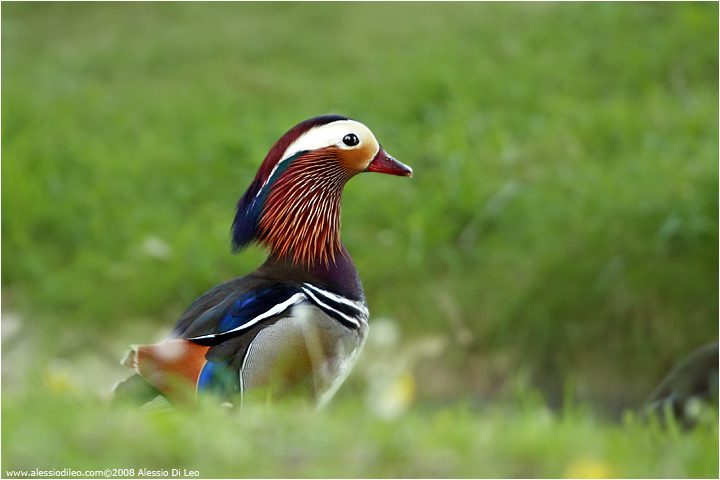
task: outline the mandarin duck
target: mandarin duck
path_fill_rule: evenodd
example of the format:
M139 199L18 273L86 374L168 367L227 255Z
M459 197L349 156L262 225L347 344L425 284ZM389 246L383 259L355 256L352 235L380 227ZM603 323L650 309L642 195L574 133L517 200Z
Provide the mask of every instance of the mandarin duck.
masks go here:
M296 391L320 407L334 394L351 370L364 344L368 329L368 310L358 273L348 252L340 239L340 206L343 187L350 178L361 172L375 172L412 177L412 169L387 154L367 127L346 117L327 115L309 119L290 129L271 148L250 186L239 201L231 232L234 253L255 242L270 251L265 262L252 273L217 285L198 298L183 314L166 340L157 344L133 346L122 363L135 370L135 374L114 386L115 399L146 406L159 402L165 405L192 403L200 393L212 393L232 404L238 397L241 404L250 393L263 392L261 398L289 395Z
M648 418L654 415L663 424L667 421L667 414L684 427L690 428L696 425L706 413L714 409L714 414L709 414L710 418L717 419L719 356L720 348L718 343L711 343L697 349L688 355L678 364L671 371L655 389L646 403L643 412L643 417Z

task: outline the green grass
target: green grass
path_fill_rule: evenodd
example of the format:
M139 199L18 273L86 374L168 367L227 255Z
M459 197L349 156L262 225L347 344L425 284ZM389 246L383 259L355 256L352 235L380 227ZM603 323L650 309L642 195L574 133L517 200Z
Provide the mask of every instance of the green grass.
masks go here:
M494 402L478 398L433 405L415 398L413 385L424 380L424 376L388 366L392 358L407 366L413 362L409 350L393 345L388 323L378 322L376 332L385 332L385 337L370 336L365 354L353 375L332 403L316 413L306 405L289 402L273 405L251 404L241 412L220 407L207 398L194 409L152 414L108 405L107 369L91 357L76 363L46 360L47 354L36 352L40 360L31 369L25 390L4 389L2 408L2 477L10 477L9 470L71 470L83 472L110 469L135 469L128 477L151 477L138 471L167 471L166 476L173 478L172 469L197 471L202 478L429 478L542 477L561 478L712 478L718 471L718 411L709 409L694 430L683 430L671 420L666 427L627 411L621 421L609 421L589 406L575 403L567 390L563 410L550 409L539 393L528 387L523 374L506 383ZM415 351L432 350L415 344Z
M501 401L508 386L521 376L555 408L568 390L601 417L638 407L672 365L694 348L718 338L718 6L713 3L618 4L512 3L320 3L97 3L2 3L2 157L3 467L24 465L21 452L38 432L74 434L107 422L105 433L95 433L102 452L82 450L83 438L47 454L47 466L64 456L81 465L101 465L107 458L134 459L155 442L177 458L181 446L169 439L187 418L179 415L149 421L146 440L132 445L120 425L142 423L129 413L119 417L88 399L64 400L44 395L58 367L81 392L104 392L126 372L116 364L126 345L161 339L185 308L208 287L256 268L265 253L254 248L238 256L229 255L229 230L235 204L273 142L290 127L309 116L333 112L367 123L389 153L415 169L412 180L364 174L349 182L343 199L343 238L361 273L373 319L389 318L400 331L399 355L387 355L388 365L402 364L415 380L412 410L391 426L376 422L360 428L353 476L412 476L433 454L450 455L434 419L443 404L448 425L456 425L459 454L436 476L558 476L576 458L597 458L619 476L717 476L717 438L707 447L702 433L672 436L640 425L608 425L592 418L578 418L577 435L598 450L585 450L571 441L573 425L552 415L545 428L550 440L520 434L534 421L521 415L451 407L473 399ZM352 438L341 426L355 420L353 397L367 395L360 365L330 413L293 420L289 412L279 413L277 430L287 423L290 443L305 428L328 429L332 446L305 444L297 455L308 459L297 475L322 475L323 462L338 477L342 456L324 456ZM271 439L252 418L232 419L233 432L216 434L228 444ZM284 461L247 467L259 476L293 475ZM223 475L209 465L229 452L220 446L206 457L192 454L206 475ZM630 460L631 444L641 444L648 458ZM409 433L373 444L401 424ZM246 424L255 430L251 438L237 432ZM470 425L489 437L471 437ZM208 410L198 418L219 421ZM363 454L378 462L366 468Z
M629 415L621 424L606 424L579 407L557 416L529 395L524 402L508 402L479 410L461 404L439 409L416 409L390 421L376 418L358 401L342 401L318 413L299 408L257 407L244 410L242 415L207 405L191 412L180 411L151 415L109 408L97 402L68 397L3 400L3 469L49 470L68 467L79 471L118 468L157 470L183 469L198 471L201 477L248 478L308 477L321 478L429 478L537 477L564 478L711 477L717 470L718 431L716 421L689 432L660 428L655 424L642 424ZM27 444L42 445L42 456ZM14 414L20 407L26 415L21 418Z

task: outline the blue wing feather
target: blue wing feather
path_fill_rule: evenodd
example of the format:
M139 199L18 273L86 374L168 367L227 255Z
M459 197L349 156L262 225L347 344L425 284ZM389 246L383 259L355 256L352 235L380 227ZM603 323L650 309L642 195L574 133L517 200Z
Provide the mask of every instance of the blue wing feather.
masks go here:
M234 388L235 376L228 369L229 359L218 362L208 361L203 368L199 376L197 386L198 391L212 391L221 395L233 393Z
M275 284L247 291L240 291L226 287L222 284L208 292L195 302L180 320L171 336L175 338L185 338L200 343L213 345L218 344L227 339L227 334L236 334L245 325L292 298L292 296L302 292L300 286L283 284Z

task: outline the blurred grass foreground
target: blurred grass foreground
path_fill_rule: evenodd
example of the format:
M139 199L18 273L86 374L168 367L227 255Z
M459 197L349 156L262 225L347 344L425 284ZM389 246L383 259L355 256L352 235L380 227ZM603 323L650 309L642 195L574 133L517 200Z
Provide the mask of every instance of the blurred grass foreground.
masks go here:
M639 410L661 379L688 353L718 338L718 3L286 3L2 3L2 477L12 469L133 469L198 471L201 477L718 477L718 425L711 408L692 431L658 420L641 421ZM231 257L228 236L234 207L274 140L300 120L332 111L366 122L390 153L415 169L411 182L371 175L354 178L344 192L343 237L363 279L371 312L371 337L357 367L329 407L315 415L297 406L256 407L238 415L209 406L154 416L108 407L110 387L128 373L118 362L128 344L160 340L195 297L217 283L253 270L264 257L259 248Z

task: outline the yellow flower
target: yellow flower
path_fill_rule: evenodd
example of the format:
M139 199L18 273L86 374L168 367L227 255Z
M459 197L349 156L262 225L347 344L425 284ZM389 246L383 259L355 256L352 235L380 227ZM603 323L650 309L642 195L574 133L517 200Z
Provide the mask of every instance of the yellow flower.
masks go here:
M76 394L79 390L79 386L70 368L62 362L54 361L46 368L43 374L43 382L47 390L53 394L58 395Z
M591 479L612 478L613 476L610 467L606 462L592 458L587 457L577 459L568 464L564 470L563 474L563 478L584 478Z

